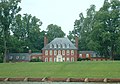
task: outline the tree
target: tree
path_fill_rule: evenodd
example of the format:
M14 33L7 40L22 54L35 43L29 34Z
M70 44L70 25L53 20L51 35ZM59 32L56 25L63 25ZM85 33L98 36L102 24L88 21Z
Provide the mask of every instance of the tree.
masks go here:
M55 38L60 37L64 37L65 35L66 34L62 31L61 27L60 27L56 25L50 24L49 26L48 24L47 30L47 34L49 41L49 42L53 40Z
M18 5L19 2L20 4L21 0L1 0L0 5L0 22L2 29L3 38L4 44L4 62L6 62L6 58L7 48L7 41L10 35L10 29L11 25L13 22L16 15L21 9Z
M43 40L40 40L44 38L43 36L43 32L40 31L40 26L42 25L42 21L41 23L40 19L36 18L37 17L30 15L32 14L24 14L23 16L19 14L19 15L16 16L16 19L14 24L12 30L14 37L16 37L17 40L18 38L18 42L20 45L21 51L19 48L19 52L28 52L28 49L27 48L31 49L34 53L34 51L39 51L41 48L42 46L43 48L42 43ZM12 52L14 52L13 50Z
M95 9L95 5L91 5L89 9L87 9L87 14L86 19L81 12L79 15L80 18L77 20L75 20L74 25L74 30L71 32L69 33L71 33L69 37L68 35L68 38L73 37L72 39L76 39L74 38L76 34L79 38L79 47L78 45L80 51L81 50L90 50L89 44L94 41L90 41L91 39L90 38L90 34L93 28L93 24L92 26L93 22L93 20L96 13Z
M92 32L92 38L94 41L95 43L97 40L101 48L99 48L99 51L101 52L101 56L102 55L110 56L110 59L114 59L114 56L117 50L118 44L119 43L117 43L120 36L120 23L119 25L120 21L120 1L118 0L110 0L112 1L105 0L104 3L103 7L101 7L101 9L96 13L94 21L94 28Z

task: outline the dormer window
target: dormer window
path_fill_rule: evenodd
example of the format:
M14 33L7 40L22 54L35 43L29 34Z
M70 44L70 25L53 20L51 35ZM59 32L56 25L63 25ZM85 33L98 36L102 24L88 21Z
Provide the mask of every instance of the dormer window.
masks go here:
M70 46L70 44L67 44L67 48L71 47Z
M57 46L58 45L54 44L54 48L57 48Z
M9 59L12 60L13 58L13 56L10 56Z
M62 44L62 48L65 48L65 44Z
M19 56L16 56L16 59L19 59Z
M61 48L61 46L62 45L58 44L58 48Z
M25 56L22 56L22 59L25 59Z
M50 44L50 48L52 48L52 44Z

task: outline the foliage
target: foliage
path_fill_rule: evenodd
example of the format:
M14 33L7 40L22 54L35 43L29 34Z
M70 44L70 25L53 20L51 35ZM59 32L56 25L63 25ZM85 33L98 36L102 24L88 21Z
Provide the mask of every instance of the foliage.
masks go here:
M120 70L119 72L120 69L119 64L120 66L120 61L91 61L93 62L89 61L82 61L80 62L65 62L59 63L61 62L57 63L49 62L50 63L44 62L36 62L20 63L4 63L0 64L0 77L4 78L5 77L37 77L35 78L40 77L47 77L68 78L68 77L70 78L74 77L72 78L119 78L120 76L120 72L119 74Z
M95 5L91 5L89 9L87 9L87 14L86 19L81 12L79 15L80 19L79 20L75 20L74 25L74 30L69 34L71 35L67 37L69 38L70 40L72 36L72 39L76 39L73 37L78 36L79 38L79 50L90 50L88 46L89 45L87 45L90 40L90 38L89 40L90 34L92 30L92 25L94 16L96 12L95 9Z
M39 51L43 46L42 47L43 43L44 33L45 33L44 31L40 31L40 26L42 25L42 21L41 23L40 19L36 18L37 17L30 15L32 14L24 14L24 16L21 16L20 14L16 16L16 19L14 25L13 23L13 27L11 31L13 32L13 34L14 38L18 39L18 44L21 44L19 49L20 49L19 52L28 52L28 49L32 50L32 52ZM17 51L12 51L11 49L11 52L15 52ZM16 50L16 47L15 48Z
M100 52L101 52L102 55L109 55L111 59L114 59L114 56L117 52L117 48L119 48L120 46L118 46L118 43L117 43L120 36L120 23L119 25L120 21L120 1L118 0L111 0L110 2L107 0L105 0L104 3L103 7L101 7L101 9L96 13L94 21L93 28L94 28L91 34L92 36L92 40L94 40L94 42L98 41L99 43L100 48L98 47ZM99 33L98 35L96 34Z
M33 58L35 59L31 59L30 62L42 62L42 60L38 58Z
M90 50L99 52L101 56L105 56L110 58L112 59L116 58L113 56L120 55L120 1L118 0L105 0L103 6L101 7L99 11L95 11L95 6L93 5L92 4L88 10L87 8L87 14L85 18L81 12L79 16L80 18L77 20L75 20L74 25L74 30L70 32L70 33L68 37L69 38L73 40L76 34L79 38L79 50Z
M19 2L20 4L21 0L1 0L0 5L0 26L2 29L2 33L4 45L4 61L6 61L7 46L8 39L10 35L10 29L16 15L21 9L18 5Z
M0 63L3 63L3 53L0 53Z
M61 37L64 37L65 35L66 34L62 31L61 27L60 27L56 25L50 24L49 26L48 24L47 30L47 34L49 41L49 42L53 40L53 39L59 37L57 38Z
M77 61L87 61L91 59L88 58L78 58Z

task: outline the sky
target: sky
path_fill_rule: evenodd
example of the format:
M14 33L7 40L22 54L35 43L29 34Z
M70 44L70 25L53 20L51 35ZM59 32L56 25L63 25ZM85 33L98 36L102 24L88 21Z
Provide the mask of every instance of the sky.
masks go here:
M41 20L43 24L42 25L40 28L42 29L40 30L46 30L47 26L50 24L55 24L61 27L62 29L66 34L67 36L69 33L69 31L72 31L74 27L74 23L76 19L79 19L79 14L82 12L86 17L86 10L91 7L89 6L93 4L97 7L96 8L97 12L101 6L102 7L104 0L22 0L21 4L20 5L22 9L20 13L23 14L27 13L28 14L32 14L30 15L35 16Z

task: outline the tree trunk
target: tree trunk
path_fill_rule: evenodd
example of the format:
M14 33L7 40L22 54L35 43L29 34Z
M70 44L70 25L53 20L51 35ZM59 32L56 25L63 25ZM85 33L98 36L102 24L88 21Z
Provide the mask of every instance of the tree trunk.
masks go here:
M6 39L5 31L3 29L3 35L4 47L4 57L3 62L6 62L6 56L7 52Z

